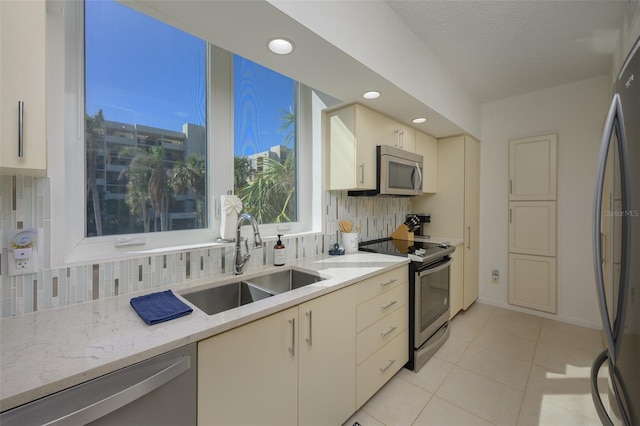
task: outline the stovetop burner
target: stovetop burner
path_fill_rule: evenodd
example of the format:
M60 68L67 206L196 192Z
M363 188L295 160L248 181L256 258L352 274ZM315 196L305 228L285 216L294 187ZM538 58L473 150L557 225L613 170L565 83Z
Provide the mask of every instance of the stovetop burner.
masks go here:
M376 240L363 242L359 243L359 250L362 251L400 256L406 257L410 254L414 254L417 250L419 254L423 259L423 262L428 262L439 259L453 252L456 248L447 244L418 241L401 240L389 238L384 238Z

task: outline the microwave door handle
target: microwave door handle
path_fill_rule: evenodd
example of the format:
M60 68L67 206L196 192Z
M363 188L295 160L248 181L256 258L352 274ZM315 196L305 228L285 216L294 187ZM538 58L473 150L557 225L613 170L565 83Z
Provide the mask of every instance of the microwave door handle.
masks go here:
M414 190L417 194L421 190L423 181L423 176L420 168L419 163L415 163L415 169L417 172L419 177L419 181L417 185L414 186Z

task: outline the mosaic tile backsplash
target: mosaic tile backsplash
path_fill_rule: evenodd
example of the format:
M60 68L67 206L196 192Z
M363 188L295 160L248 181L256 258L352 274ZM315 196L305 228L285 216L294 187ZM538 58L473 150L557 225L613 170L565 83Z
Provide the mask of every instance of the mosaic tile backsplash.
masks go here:
M84 302L142 290L166 288L177 283L213 278L231 270L233 259L233 246L203 248L174 253L132 258L59 268L49 268L50 229L49 194L49 179L18 176L0 176L0 239L2 243L2 251L0 255L0 317L18 316L41 310L53 309ZM334 223L340 220L351 220L355 226L361 225L360 241L386 237L402 223L411 206L409 198L364 197L360 198L348 197L344 191L327 191L325 198L324 214L326 223ZM12 277L7 275L8 234L11 229L37 228L38 234L38 273ZM282 239L287 248L287 261L325 253L339 239L337 234L317 234ZM266 248L254 254L247 268L270 264L273 258L273 249L268 243Z

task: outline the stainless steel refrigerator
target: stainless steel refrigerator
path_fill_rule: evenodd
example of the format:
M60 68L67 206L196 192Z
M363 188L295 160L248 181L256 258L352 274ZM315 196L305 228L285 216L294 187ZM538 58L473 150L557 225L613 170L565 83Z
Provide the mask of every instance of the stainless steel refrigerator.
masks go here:
M603 424L640 425L640 38L626 60L616 80L612 101L605 123L600 154L594 208L594 259L598 298L606 344L606 348L594 361L591 373L591 384L593 401ZM597 381L598 372L603 365L607 365L609 386L607 404L602 402Z

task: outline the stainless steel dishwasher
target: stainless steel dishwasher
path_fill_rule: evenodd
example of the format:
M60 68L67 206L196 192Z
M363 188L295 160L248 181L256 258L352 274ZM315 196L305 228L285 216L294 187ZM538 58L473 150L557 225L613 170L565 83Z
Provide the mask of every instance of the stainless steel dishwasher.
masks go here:
M0 422L1 426L52 425L152 425L195 425L197 420L197 344L193 343L70 388L20 406L0 413Z

